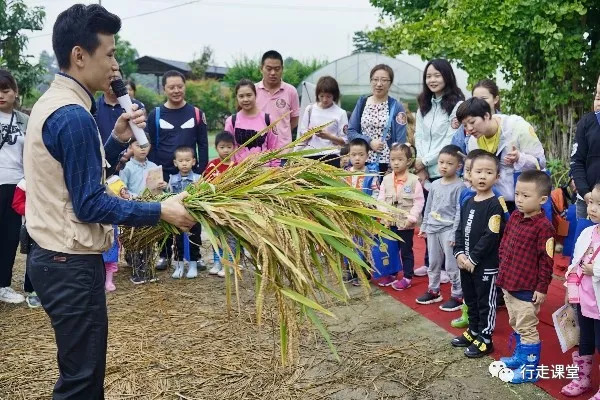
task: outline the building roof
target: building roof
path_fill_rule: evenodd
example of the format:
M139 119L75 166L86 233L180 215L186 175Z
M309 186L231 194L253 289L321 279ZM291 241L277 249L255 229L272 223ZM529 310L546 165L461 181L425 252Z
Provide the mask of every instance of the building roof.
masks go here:
M191 69L188 63L184 62L148 56L144 56L135 60L138 68L137 73L142 74L162 75L169 70L176 70L186 75L190 73ZM206 73L207 77L220 78L225 76L228 70L228 67L208 66Z

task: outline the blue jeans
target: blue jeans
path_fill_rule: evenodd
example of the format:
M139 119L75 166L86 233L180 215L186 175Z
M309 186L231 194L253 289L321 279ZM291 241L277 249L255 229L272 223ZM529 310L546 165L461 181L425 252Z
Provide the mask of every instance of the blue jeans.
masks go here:
M108 323L106 301L104 286L105 278L105 268L101 254L75 255L46 250L34 244L29 255L28 274L45 311L50 318L55 334L57 349L57 358L60 375L53 391L53 400L104 400L104 382L106 362Z
M237 242L233 236L227 236L227 241L231 251L235 254L237 245ZM214 263L220 262L223 257L224 252L222 248L221 249L220 247L218 252L213 250L213 259ZM230 262L233 262L233 255L229 254L228 258Z

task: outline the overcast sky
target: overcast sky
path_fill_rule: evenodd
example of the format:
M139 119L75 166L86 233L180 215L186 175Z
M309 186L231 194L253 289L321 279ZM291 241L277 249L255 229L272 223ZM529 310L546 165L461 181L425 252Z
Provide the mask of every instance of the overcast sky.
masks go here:
M213 48L216 65L225 66L244 54L253 57L260 56L265 50L276 49L286 57L290 56L300 59L318 58L332 61L349 54L352 50L352 35L355 31L376 27L379 13L367 0L298 0L292 2L285 2L277 0L202 0L194 2L190 0L102 0L102 5L123 19L121 36L131 42L141 56L148 55L188 62L207 45ZM44 31L29 33L28 53L37 56L43 50L52 51L51 36L52 27L58 14L75 3L93 3L91 1L47 0L25 0L29 6L44 6L46 11ZM174 8L161 11L169 6Z

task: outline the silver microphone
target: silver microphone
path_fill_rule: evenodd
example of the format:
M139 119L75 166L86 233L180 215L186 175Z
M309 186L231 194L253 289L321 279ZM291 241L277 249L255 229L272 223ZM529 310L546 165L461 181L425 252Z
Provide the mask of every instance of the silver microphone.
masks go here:
M127 90L126 86L120 77L119 79L114 79L111 83L111 87L114 93L117 97L118 102L123 109L130 114L132 111L132 102ZM147 137L143 129L139 128L132 120L129 120L129 124L140 147L143 148L147 147L149 144Z

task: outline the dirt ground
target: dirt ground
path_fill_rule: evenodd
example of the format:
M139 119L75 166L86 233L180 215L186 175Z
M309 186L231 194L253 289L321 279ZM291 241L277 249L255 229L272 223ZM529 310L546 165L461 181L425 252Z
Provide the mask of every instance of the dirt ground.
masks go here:
M265 322L260 329L255 325L252 299L254 282L249 269L244 270L240 286L241 312L228 317L224 302L224 281L202 272L196 280L174 280L165 272L159 272L160 282L135 287L128 280L130 270L123 266L116 277L117 291L108 295L109 319L109 343L105 384L106 399L126 399L311 399L355 400L362 399L551 399L542 390L533 385L509 386L488 374L489 358L470 360L449 345L450 334L374 287L368 301L354 289L349 304L330 307L338 319L328 319L327 324L342 361L337 362L320 336L311 329L302 329L299 364L292 368L280 366L277 326L267 307ZM57 376L55 345L49 320L42 309L30 309L25 305L0 304L0 399L48 399ZM21 287L24 260L19 254L15 271L14 288Z

